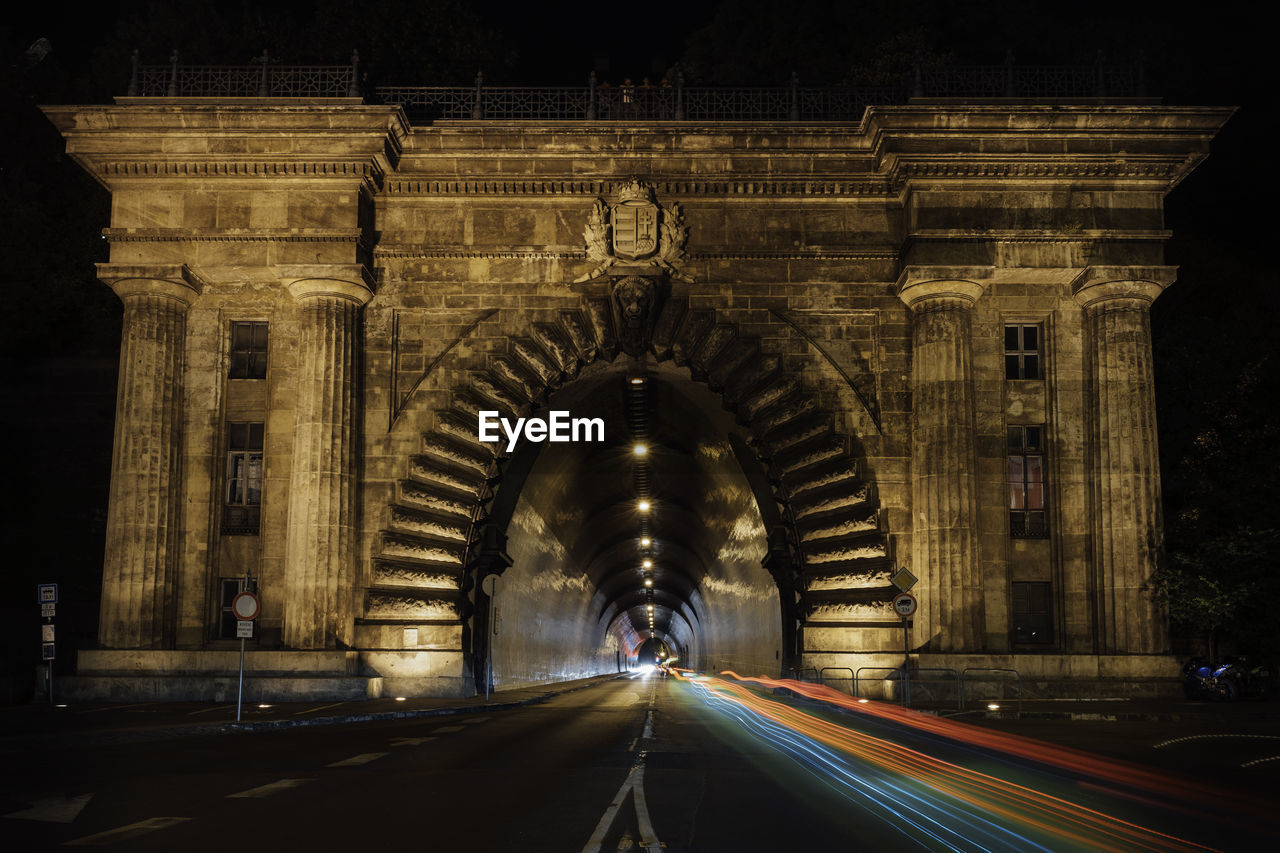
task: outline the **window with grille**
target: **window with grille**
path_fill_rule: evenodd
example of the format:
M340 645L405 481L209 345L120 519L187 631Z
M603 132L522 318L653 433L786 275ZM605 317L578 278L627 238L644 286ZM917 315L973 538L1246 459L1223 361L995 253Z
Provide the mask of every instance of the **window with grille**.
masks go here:
M231 327L230 379L264 379L266 374L267 359L268 323L264 322L232 322Z
M227 455L223 509L222 532L230 534L257 534L259 529L260 507L262 494L263 442L264 425L260 423L232 423L228 425L227 446Z
M1052 644L1054 640L1052 613L1052 584L1048 582L1012 582L1012 610L1013 642L1017 644Z
M1042 330L1040 324L1005 324L1005 363L1006 379L1043 379Z
M1040 425L1011 425L1007 427L1008 439L1008 476L1010 500L1010 535L1016 538L1039 538L1047 535L1046 494L1047 490L1044 449L1044 427Z

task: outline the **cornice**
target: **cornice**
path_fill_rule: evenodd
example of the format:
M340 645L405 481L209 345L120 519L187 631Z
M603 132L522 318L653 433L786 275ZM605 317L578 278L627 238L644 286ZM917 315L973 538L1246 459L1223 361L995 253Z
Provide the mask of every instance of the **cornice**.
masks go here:
M889 199L893 196L888 181L878 175L835 180L769 179L719 181L669 180L649 180L660 196L752 197L757 196L832 196L836 197L861 196ZM561 179L526 180L467 180L418 178L391 176L385 182L384 193L391 195L426 196L481 196L534 195L595 197L613 195L626 179L612 181Z
M539 249L514 247L482 250L456 249L438 249L401 245L375 247L374 255L381 259L486 260L496 259L582 261L588 259L585 251ZM901 255L898 250L890 248L870 248L853 250L793 249L773 251L765 250L688 252L688 258L693 261L740 260L849 261L897 261Z
M275 229L256 229L251 232L240 232L233 230L202 229L158 228L141 229L103 228L102 235L110 243L165 242L255 243L282 242L358 243L363 241L363 233L358 230L309 231L305 232Z
M1005 158L992 160L948 155L939 159L919 159L902 157L891 167L889 179L893 186L899 187L911 180L924 178L1021 180L1104 179L1150 180L1168 183L1183 171L1183 158L1163 158L1155 159L1116 157L1082 160L1069 155L1053 159Z
M104 177L137 177L142 178L165 177L237 177L241 178L282 177L379 179L385 172L372 160L340 160L318 161L296 160L159 160L149 159L105 160L101 161L85 158L85 162L93 165L95 171Z

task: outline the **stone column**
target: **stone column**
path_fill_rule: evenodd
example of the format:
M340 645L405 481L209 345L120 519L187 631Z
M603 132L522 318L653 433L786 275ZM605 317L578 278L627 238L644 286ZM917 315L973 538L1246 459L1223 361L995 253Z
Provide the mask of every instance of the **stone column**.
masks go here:
M978 558L975 426L970 309L985 287L972 279L986 276L986 269L921 267L908 267L898 281L899 296L913 312L912 384L912 488L913 510L912 543L913 571L923 582L916 590L919 604L912 634L913 646L944 652L980 651L984 628L981 573Z
M356 527L357 339L360 308L373 296L371 290L358 276L356 281L317 278L287 279L289 290L300 306L294 448L291 471L285 572L283 644L294 649L329 649L351 645L353 639L354 551Z
M187 310L201 290L186 267L157 268L99 264L98 275L124 302L124 313L99 630L99 643L110 648L162 648L172 646L175 622L174 595L180 512L184 348Z
M1160 653L1168 650L1167 620L1144 587L1162 556L1163 536L1149 311L1150 305L1175 278L1176 267L1090 267L1073 284L1074 297L1084 310L1088 419L1089 513L1097 650L1101 653Z

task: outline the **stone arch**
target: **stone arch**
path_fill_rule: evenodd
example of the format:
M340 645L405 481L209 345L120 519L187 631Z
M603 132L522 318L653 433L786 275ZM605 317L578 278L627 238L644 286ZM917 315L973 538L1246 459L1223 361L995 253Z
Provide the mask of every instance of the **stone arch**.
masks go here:
M644 338L643 356L688 370L688 377L710 389L749 436L746 449L759 464L753 487L763 518L771 523L768 566L783 595L795 597L795 616L801 625L858 623L877 628L893 623L890 544L873 483L864 474L865 461L856 437L841 431L836 413L823 408L797 369L736 323L720 322L714 310L690 307L688 297L672 294L656 309ZM449 407L438 412L397 486L371 552L372 563L362 609L365 618L466 625L474 607L477 557L502 546L491 524L500 483L521 473L501 448L478 441L477 413L484 408L512 418L538 412L553 393L575 381L588 365L638 354L617 321L608 296L588 295L579 306L544 314L511 331L502 350L484 353L453 391ZM782 317L765 321L789 327Z

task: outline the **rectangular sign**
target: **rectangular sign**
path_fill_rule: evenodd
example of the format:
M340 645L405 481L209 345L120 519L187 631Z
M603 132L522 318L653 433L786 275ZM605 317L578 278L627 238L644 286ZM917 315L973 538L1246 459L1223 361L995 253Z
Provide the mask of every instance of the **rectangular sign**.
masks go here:
M52 624L46 624L41 626L42 632L42 643L53 643L55 640L55 626Z
M56 583L38 584L38 602L42 604L56 604L58 601L58 591Z
M237 638L253 638L253 628L254 622L249 620L237 620L237 630L236 634Z
M41 614L42 618L52 618L55 616L56 606L51 603L43 603L41 606Z
M55 643L42 643L42 660L48 661L55 659Z

